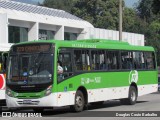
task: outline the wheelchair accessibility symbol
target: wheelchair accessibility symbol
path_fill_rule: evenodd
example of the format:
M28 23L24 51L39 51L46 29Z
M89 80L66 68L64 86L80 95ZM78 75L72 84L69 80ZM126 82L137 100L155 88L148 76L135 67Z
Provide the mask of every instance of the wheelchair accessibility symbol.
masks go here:
M134 70L132 70L129 74L129 84L131 84L133 82L137 83L138 81L138 71Z

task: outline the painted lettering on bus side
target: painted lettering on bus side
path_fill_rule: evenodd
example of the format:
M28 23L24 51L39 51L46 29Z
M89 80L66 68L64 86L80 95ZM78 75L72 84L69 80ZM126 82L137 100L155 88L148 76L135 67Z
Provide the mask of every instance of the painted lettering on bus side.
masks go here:
M101 83L101 77L96 77L92 78L81 78L81 83L82 85L86 84L95 83Z
M72 47L76 47L87 48L96 48L96 45L92 45L80 44L72 44Z

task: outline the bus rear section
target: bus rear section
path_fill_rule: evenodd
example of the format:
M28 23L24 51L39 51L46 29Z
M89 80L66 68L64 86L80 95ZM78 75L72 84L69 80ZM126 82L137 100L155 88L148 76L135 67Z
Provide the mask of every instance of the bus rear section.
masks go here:
M5 74L0 74L0 106L5 106L6 105L5 100Z
M6 80L5 82L6 77L6 73L7 63L6 65L7 62L8 52L4 51L1 51L0 54L0 106L5 106L6 105L5 96L5 91L6 85L5 87L6 84ZM9 48L8 49L9 51Z

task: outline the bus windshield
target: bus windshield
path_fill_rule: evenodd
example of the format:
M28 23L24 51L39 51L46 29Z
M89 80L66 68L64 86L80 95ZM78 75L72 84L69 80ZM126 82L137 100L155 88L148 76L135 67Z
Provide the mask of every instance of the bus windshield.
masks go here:
M52 82L53 70L53 64L52 66L53 60L53 54L51 53L46 53L40 52L38 53L20 54L10 55L9 60L9 66L7 82L9 84L18 84L23 85L40 84L48 83Z

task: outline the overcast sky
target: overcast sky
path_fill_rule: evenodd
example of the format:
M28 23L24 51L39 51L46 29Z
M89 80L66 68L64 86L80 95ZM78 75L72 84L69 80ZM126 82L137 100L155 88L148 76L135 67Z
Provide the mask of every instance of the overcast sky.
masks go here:
M125 3L127 7L129 7L133 8L135 3L136 3L140 0L125 0Z

